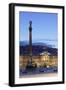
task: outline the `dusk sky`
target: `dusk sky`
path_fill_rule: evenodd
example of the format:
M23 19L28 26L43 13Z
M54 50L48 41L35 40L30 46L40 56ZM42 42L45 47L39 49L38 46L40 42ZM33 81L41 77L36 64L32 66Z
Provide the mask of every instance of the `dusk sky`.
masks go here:
M58 33L58 15L55 13L45 13L31 12L20 12L19 15L19 30L20 36L19 34L20 40L21 41L28 41L29 39L29 22L31 19L32 23L32 40L35 42L41 42L46 43L51 45L55 45L55 47L57 47Z

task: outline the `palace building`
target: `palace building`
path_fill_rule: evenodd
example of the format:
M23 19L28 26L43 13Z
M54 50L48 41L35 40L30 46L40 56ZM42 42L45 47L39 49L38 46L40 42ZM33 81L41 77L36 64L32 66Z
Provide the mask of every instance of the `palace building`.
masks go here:
M54 55L51 54L45 51L46 52L40 53L42 54L35 56L34 54L32 57L32 65L35 66L36 65L38 67L49 67L58 66L58 59L57 55L54 54ZM22 55L19 57L20 59L19 63L20 67L21 68L26 68L27 64L28 64L29 56L24 55L23 57Z

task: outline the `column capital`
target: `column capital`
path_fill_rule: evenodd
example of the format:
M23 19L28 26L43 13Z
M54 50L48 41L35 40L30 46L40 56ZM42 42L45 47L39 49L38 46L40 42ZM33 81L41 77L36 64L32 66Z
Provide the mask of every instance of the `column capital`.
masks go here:
M29 21L29 29L31 32L32 28L32 21Z

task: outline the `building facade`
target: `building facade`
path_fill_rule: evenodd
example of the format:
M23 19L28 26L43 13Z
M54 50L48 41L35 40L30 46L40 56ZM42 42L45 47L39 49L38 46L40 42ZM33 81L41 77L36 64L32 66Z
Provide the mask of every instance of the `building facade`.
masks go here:
M35 66L36 64L36 67L49 67L58 66L58 59L57 55L51 55L51 54L47 52L43 52L45 53L41 53L40 55L34 56L36 55L32 56L32 65ZM28 63L29 58L30 60L29 56L24 55L23 57L22 54L19 58L19 67L25 69Z

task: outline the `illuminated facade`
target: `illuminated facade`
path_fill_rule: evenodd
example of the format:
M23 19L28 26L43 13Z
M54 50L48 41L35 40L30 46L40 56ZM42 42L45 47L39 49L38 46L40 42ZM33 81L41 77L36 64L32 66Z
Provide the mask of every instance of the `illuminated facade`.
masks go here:
M51 55L50 53L46 52L42 53L41 54L36 56L32 56L32 65L35 66L36 65L38 67L47 67L58 66L58 59L57 55ZM25 56L27 55L23 56L20 56L20 61L19 62L20 68L24 68L22 69L26 68L27 64L28 64L29 56Z

